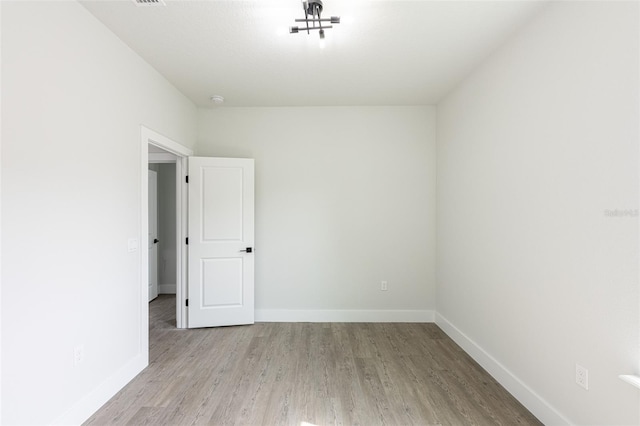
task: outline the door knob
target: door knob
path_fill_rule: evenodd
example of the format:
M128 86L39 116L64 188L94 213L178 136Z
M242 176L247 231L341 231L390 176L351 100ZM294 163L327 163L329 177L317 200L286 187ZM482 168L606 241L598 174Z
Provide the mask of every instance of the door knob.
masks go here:
M158 240L157 238L153 240L154 245L155 244L159 242L159 238Z
M241 252L252 253L252 247L247 247L246 249L242 250L239 251Z

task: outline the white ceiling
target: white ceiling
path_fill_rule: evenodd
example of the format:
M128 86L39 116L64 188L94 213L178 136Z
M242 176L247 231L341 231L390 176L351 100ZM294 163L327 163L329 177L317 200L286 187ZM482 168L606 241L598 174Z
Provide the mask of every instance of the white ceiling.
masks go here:
M87 9L198 106L213 107L209 96L216 94L224 96L226 106L416 105L434 104L544 5L542 1L372 0L324 0L323 16L340 15L343 22L326 31L326 48L320 50L318 32L289 34L288 27L294 25L294 19L304 17L300 0L166 0L166 6L137 6L130 0L115 1L81 1Z

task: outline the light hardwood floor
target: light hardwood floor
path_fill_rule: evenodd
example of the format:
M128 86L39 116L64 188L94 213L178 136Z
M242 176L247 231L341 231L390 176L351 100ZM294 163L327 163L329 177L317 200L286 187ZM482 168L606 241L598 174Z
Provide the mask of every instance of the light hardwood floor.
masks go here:
M250 326L187 330L175 330L175 297L163 295L150 304L150 365L88 420L85 425L130 424L173 425L207 424L228 425L332 425L536 425L542 424L494 380L434 324L310 323L260 323Z

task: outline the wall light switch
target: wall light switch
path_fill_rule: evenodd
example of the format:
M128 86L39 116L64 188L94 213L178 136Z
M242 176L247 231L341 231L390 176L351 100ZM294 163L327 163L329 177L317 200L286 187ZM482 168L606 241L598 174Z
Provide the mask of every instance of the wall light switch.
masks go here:
M136 238L132 238L128 239L128 251L130 252L134 252L138 250L138 239Z
M81 344L74 347L74 365L77 365L76 366L80 364L84 361L84 345Z

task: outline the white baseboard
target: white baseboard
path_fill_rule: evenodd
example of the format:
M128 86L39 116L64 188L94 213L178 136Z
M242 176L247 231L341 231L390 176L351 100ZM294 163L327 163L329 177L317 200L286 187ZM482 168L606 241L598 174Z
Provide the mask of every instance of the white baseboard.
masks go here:
M112 397L127 384L147 366L147 362L143 359L142 355L138 355L123 367L92 391L85 396L66 412L52 423L54 425L79 425L85 422L89 418Z
M435 318L435 312L430 310L255 310L255 322L416 322L420 323L427 322L434 322Z
M159 284L158 287L158 294L176 294L176 284Z
M436 313L435 323L469 355L479 364L522 404L544 424L549 426L562 425L571 425L572 423L553 407L481 347L459 329L440 314Z

